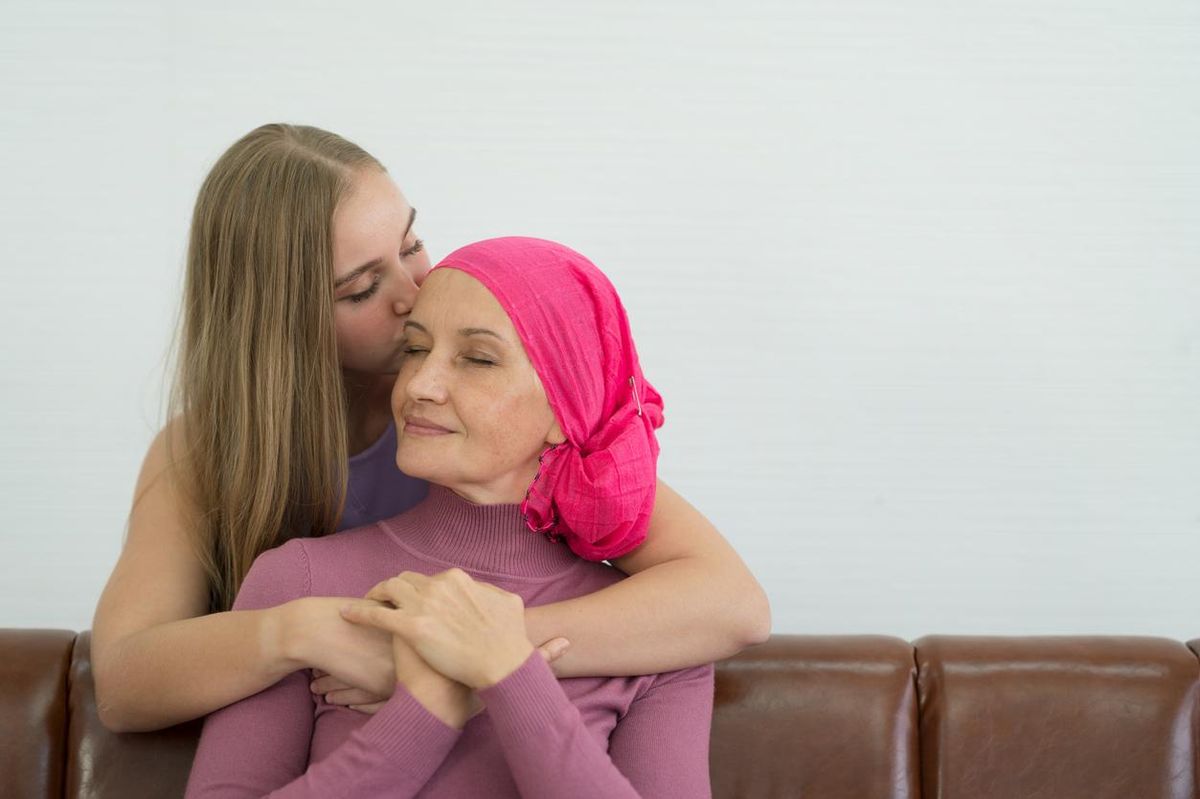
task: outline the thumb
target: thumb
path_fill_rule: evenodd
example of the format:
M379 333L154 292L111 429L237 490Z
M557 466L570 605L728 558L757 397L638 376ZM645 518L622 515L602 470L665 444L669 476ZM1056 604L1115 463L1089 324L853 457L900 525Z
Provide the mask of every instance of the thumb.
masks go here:
M545 642L537 648L539 653L547 663L552 663L562 656L566 652L570 645L569 639L558 637Z

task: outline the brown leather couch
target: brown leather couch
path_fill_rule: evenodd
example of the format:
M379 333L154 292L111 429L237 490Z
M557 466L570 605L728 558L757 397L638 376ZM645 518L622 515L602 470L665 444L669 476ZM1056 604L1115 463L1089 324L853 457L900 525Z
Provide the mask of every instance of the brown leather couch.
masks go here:
M780 635L719 665L710 758L715 797L788 797L846 799L1181 799L1197 796L1197 733L1200 722L1200 645L1155 638L1111 637L1006 638L930 636L912 643L881 636L830 637ZM200 725L193 723L157 733L116 735L103 730L96 715L89 661L89 635L64 631L0 629L0 797L153 797L181 795Z

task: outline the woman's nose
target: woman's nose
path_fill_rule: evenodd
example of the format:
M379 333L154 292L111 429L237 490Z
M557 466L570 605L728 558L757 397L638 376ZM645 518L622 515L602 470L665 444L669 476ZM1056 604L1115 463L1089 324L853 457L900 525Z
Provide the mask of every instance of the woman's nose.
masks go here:
M407 393L409 398L414 401L424 401L440 403L445 401L446 393L446 386L441 371L432 358L426 356L416 369L407 385Z
M401 270L398 276L398 286L393 297L393 306L395 315L404 315L409 313L414 305L419 288L418 284L407 270Z

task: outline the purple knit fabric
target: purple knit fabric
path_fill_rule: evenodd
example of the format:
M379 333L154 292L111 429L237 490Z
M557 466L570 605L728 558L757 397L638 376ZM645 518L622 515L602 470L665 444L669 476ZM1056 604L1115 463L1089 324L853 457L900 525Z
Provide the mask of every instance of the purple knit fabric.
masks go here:
M397 435L394 421L371 446L350 458L346 501L338 530L349 530L397 515L413 507L425 497L429 486L425 481L405 475L396 465Z
M708 747L713 695L713 668L706 666L644 677L556 679L536 652L509 677L479 694L487 707L460 731L445 726L401 687L374 717L331 705L309 691L310 671L296 672L266 690L212 714L206 721L188 788L188 797L294 796L411 797L709 797ZM234 609L270 607L306 595L359 597L381 580L407 570L431 574L453 566L521 596L529 607L591 593L623 578L615 569L579 559L565 545L529 533L518 505L473 505L444 488L432 485L428 497L409 512L373 525L317 539L296 539L257 558L240 592Z

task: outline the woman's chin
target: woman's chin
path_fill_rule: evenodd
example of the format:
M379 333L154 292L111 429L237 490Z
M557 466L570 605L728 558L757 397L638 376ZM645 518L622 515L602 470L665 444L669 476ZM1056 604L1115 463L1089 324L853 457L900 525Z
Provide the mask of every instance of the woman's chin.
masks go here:
M409 457L398 456L396 460L397 467L406 475L432 483L438 483L439 470L431 468L420 459Z

